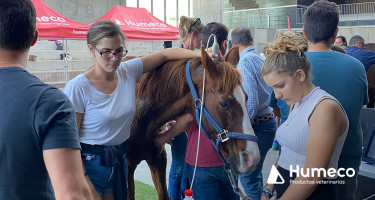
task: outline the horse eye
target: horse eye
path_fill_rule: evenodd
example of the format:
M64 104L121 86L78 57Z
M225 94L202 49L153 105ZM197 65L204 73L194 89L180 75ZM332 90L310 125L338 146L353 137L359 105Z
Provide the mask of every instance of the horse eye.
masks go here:
M224 108L225 109L229 109L229 107L226 102L219 102L220 106Z

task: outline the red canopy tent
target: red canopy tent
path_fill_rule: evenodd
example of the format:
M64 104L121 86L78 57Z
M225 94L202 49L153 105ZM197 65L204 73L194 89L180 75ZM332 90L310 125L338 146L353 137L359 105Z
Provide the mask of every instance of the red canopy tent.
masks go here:
M30 0L33 2L36 12L36 27L39 33L38 39L54 39L52 40L62 39L64 44L63 47L63 55L67 55L67 40L86 40L86 35L89 29L89 25L79 23L72 20L62 15L51 8L47 4L41 0ZM65 84L68 80L68 76L67 72L68 68L68 63L66 58L64 58L64 68Z
M153 16L149 11L144 8L135 8L115 5L112 9L103 16L90 24L103 19L110 20L114 22L120 26L126 35L128 40L160 40L164 41L169 40L179 40L179 33L178 29L172 26L167 24Z
M33 3L36 10L37 17L36 22L36 26L39 32L39 39L68 39L72 40L77 39L84 40L86 39L86 35L89 29L89 25L79 23L72 20L62 15L51 8L47 4L41 0L32 0Z

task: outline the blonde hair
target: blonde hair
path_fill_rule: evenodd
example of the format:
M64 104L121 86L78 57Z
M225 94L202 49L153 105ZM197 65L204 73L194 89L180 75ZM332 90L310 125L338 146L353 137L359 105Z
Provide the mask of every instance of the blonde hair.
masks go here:
M199 18L190 18L185 16L181 16L180 18L179 29L179 33L181 41L181 42L184 41L191 32L201 33L203 26L203 24L201 23Z
M310 80L312 79L311 70L311 65L307 59L305 53L308 47L307 41L308 40L301 35L297 33L285 32L287 33L280 33L277 39L273 44L269 44L265 52L266 59L261 70L263 76L273 72L288 74L288 75L293 76L298 69L302 69Z

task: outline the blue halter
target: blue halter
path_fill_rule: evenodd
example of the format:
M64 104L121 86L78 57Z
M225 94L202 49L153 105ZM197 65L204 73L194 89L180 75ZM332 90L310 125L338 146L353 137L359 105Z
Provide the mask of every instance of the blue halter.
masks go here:
M229 131L221 128L220 126L215 120L206 108L203 106L202 111L203 109L203 115L215 129L218 133L218 135L215 142L209 135L202 126L201 130L207 138L211 141L218 153L222 160L224 164L225 169L229 169L230 168L228 164L219 147L220 142L225 142L230 139L228 138L233 138L253 141L257 143L257 137L252 135L242 133L232 132ZM201 105L197 105L201 103L202 103L195 88L194 83L193 83L190 71L190 66L191 60L189 60L186 65L186 73L188 84L192 94L195 104L195 111L197 123L199 123L201 109Z

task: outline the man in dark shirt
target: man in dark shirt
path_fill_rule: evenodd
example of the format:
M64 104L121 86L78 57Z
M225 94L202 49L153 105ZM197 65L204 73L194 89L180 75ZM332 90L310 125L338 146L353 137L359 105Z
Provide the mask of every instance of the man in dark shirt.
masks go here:
M346 51L347 54L359 60L364 66L366 71L368 70L371 65L375 64L375 51L367 50L365 50L363 49L365 41L364 40L361 36L357 35L356 35L351 38L349 43L350 47L347 48Z
M313 3L306 11L304 15L305 23L304 21L303 33L308 41L308 51L306 54L308 60L312 66L313 83L333 96L341 103L349 119L349 128L345 142L340 155L337 169L342 168L346 170L352 168L355 172L355 176L349 176L339 177L345 184L336 184L336 186L340 200L354 200L357 186L357 180L359 168L361 162L362 146L362 129L360 125L359 114L363 106L368 103L366 74L363 65L356 59L350 56L335 51L331 51L331 45L335 39L338 32L339 12L339 8L336 3L325 0L320 0Z
M35 44L38 34L36 27L36 15L34 7L30 0L2 0L0 4L0 114L0 195L0 199L10 199L14 200L33 199L43 200L52 199L92 199L89 188L85 178L80 155L80 148L74 111L69 99L57 88L43 83L25 70L30 46Z

